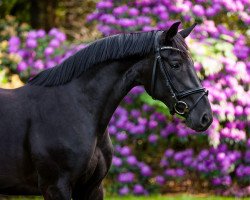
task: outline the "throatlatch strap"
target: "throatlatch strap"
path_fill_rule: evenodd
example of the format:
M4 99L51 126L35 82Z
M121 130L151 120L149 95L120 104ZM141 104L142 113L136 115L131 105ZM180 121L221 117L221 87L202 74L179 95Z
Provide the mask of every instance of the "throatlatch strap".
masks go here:
M152 97L154 95L153 92L154 94L155 84L156 79L156 75L157 65L158 59L157 57L154 61L153 69L152 73L151 84L151 89Z

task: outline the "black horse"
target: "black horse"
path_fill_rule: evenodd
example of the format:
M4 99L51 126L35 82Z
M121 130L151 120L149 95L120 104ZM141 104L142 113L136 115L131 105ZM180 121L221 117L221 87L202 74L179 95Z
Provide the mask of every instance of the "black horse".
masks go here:
M121 100L134 86L143 85L145 89L152 97L165 103L173 113L177 113L186 117L186 125L197 131L207 130L212 121L212 117L210 105L206 96L208 92L201 86L193 67L193 63L184 40L196 25L178 32L179 21L172 25L168 31L156 31L115 35L94 42L54 68L43 71L22 87L14 90L0 90L0 148L1 152L0 159L0 193L7 195L43 195L45 200L103 200L103 194L102 181L110 168L113 151L107 128L110 119Z

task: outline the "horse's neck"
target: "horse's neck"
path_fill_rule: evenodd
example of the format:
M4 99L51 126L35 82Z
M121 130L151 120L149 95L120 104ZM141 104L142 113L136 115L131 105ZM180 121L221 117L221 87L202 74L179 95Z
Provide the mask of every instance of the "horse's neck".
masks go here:
M132 88L138 84L136 81L138 74L136 67L132 67L137 61L123 61L121 62L115 62L104 65L96 66L94 70L90 70L88 73L84 73L79 79L83 98L86 99L87 104L82 106L88 106L87 110L94 116L97 125L101 132L107 127L109 121L120 102L124 97Z

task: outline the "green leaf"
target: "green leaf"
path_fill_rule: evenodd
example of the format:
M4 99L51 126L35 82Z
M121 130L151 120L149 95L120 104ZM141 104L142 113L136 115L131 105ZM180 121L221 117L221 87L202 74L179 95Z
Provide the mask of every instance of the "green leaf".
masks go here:
M147 104L156 108L157 111L162 113L166 115L167 116L171 116L170 112L167 106L163 103L157 100L153 100L151 96L149 96L146 92L142 94L141 93L140 97L139 97L142 102Z

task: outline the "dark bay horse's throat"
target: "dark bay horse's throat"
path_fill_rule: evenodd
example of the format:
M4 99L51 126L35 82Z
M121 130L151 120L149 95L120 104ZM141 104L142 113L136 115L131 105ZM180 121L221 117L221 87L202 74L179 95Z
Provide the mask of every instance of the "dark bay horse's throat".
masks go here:
M97 119L93 120L98 123L98 127L103 129L99 131L105 131L106 128L115 110L118 106L120 102L132 88L139 84L137 81L141 72L142 67L136 64L140 62L136 59L129 60L124 60L117 62L112 63L112 61L105 66L97 66L92 70L88 73L84 74L78 79L72 82L72 84L77 84L79 88L80 86L82 93L78 95L80 99L88 98L88 106L91 110L91 114Z

